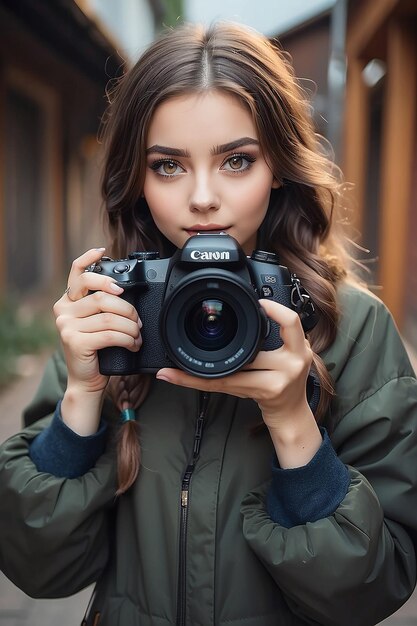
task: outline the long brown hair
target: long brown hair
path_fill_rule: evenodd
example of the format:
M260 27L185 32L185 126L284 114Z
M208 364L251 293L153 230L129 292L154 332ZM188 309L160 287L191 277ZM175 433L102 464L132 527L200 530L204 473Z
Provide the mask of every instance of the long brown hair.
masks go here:
M258 234L258 247L277 253L281 262L295 272L311 295L319 312L319 323L308 337L315 354L329 346L335 338L337 322L336 284L349 273L349 257L339 225L343 182L340 171L326 155L313 127L308 99L295 78L292 66L279 46L251 29L230 23L217 23L206 29L198 25L185 25L166 32L157 39L109 93L109 106L104 121L105 166L102 187L108 225L112 241L112 254L117 258L135 250L157 250L165 257L173 252L173 246L156 228L142 193L145 177L147 132L154 112L161 103L174 96L199 93L209 90L226 92L238 98L251 113L256 126L261 147L275 178L282 183L280 188L272 191L268 211ZM126 450L134 446L136 458L139 451L135 428L131 424L121 427L131 434L122 436L124 452L119 454L119 493L125 491L135 479L137 472L129 473ZM326 413L332 392L331 380L321 360L315 355L314 363L322 383L321 401L317 413L318 420ZM115 381L110 385L116 398L118 388L123 390L124 396L143 384L144 377L129 377L129 380Z

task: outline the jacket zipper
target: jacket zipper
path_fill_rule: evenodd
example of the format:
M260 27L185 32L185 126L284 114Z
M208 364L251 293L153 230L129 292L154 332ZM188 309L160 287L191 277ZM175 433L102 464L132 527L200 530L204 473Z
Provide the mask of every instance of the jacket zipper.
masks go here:
M192 456L182 478L180 508L179 558L178 579L177 610L176 626L185 626L186 622L186 566L187 536L188 516L190 496L190 486L193 474L199 455L202 438L204 424L209 396L207 392L200 392L199 399L199 410L196 422Z

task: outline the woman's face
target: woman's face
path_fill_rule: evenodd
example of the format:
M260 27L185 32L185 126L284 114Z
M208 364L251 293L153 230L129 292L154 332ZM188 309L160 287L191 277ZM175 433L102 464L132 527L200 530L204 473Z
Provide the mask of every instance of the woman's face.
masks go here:
M156 109L150 124L147 140L147 164L144 188L144 195L155 223L160 231L177 247L182 247L189 237L199 232L224 231L233 236L249 255L255 247L257 231L267 211L271 189L278 186L262 153L256 128L249 112L235 96L213 91L201 94L180 96L167 100Z

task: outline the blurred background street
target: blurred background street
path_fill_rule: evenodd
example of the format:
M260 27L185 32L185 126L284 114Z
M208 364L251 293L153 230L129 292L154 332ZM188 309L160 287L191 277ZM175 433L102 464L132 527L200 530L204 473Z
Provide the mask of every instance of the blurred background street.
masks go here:
M62 294L70 262L87 248L105 245L106 235L101 226L100 172L102 152L99 136L100 121L113 83L163 28L184 21L209 23L215 19L229 19L247 24L276 40L290 55L301 84L310 96L311 114L318 132L332 144L336 164L341 166L347 181L353 183L352 202L345 210L355 255L369 271L365 276L368 283L378 286L376 293L390 308L416 367L417 341L417 42L417 2L413 0L279 0L118 0L55 0L49 3L36 0L0 0L0 442L19 430L21 411L35 393L46 357L56 339L50 304ZM67 600L31 600L0 574L0 626L73 626L81 622L91 589ZM417 593L411 599L394 617L382 622L386 626L417 626Z

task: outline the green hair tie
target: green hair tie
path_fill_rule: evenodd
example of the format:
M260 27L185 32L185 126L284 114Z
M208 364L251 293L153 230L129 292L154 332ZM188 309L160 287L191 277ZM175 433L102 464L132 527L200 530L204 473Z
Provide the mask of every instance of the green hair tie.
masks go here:
M123 423L134 420L135 422L136 418L136 414L134 409L132 408L126 408L121 411L120 421Z

